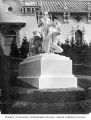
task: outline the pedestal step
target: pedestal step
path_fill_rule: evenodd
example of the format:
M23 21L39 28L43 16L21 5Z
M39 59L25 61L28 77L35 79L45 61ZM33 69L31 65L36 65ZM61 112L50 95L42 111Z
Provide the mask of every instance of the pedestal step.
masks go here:
M64 88L77 87L77 78L72 75L68 76L69 75L62 75L64 76L60 75L62 76L41 76L37 77L36 75L36 77L34 76L30 77L32 76L28 77L29 76L23 77L18 77L18 78L27 83L37 88L41 89L46 88L46 89L51 88L51 89L56 88Z
M85 90L81 88L71 88L67 89L63 88L59 89L29 89L25 88L27 89L21 88L16 88L12 90L11 89L11 93L13 100L30 102L33 103L43 103L41 102L46 103L55 103L59 102L57 103L64 102L71 102L75 101L84 100L85 98Z
M77 88L63 89L28 89L20 88L16 88L12 90L11 91L13 102L11 106L10 108L9 106L9 113L12 114L84 114L89 113L89 108L88 104L91 105L91 102L86 100L85 97L85 90L81 88Z

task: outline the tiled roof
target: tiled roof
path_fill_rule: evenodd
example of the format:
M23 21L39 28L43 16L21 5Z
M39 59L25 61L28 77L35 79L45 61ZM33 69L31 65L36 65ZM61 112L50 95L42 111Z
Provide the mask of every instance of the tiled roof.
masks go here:
M27 2L36 2L39 6L42 5L43 6L43 10L45 11L54 12L64 12L65 11L64 6L66 6L67 10L67 11L72 12L88 12L88 0L84 1L86 0L24 0Z

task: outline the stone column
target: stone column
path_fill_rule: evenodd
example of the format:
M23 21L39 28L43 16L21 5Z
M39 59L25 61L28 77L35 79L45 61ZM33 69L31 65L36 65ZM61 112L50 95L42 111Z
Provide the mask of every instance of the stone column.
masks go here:
M0 5L2 5L2 0L0 0Z
M72 29L72 37L75 41L75 31L73 26Z
M82 41L85 41L85 28L83 26L82 31Z
M52 14L50 12L50 16L49 14L51 21L52 19Z
M33 8L34 10L34 16L35 14L35 10L36 12L35 8Z
M63 14L64 18L64 23L68 23L69 15L71 15L67 12L64 12L64 16Z
M25 14L27 14L27 8L25 8Z
M40 13L38 11L38 23L39 21Z
M11 102L10 93L10 73L11 75L10 71L11 73L10 66L10 59L6 56L5 55L5 50L3 53L3 46L4 48L3 42L4 44L4 39L1 33L0 34L0 84L1 88L0 86L1 90L2 97L1 100L2 104L1 108L1 112L4 114L9 113L10 106Z
M17 47L19 48L21 44L20 37L20 29L17 29L16 32L16 37Z
M4 38L0 32L0 46L2 50L2 51L0 51L1 52L3 52L5 55L5 51L4 42Z

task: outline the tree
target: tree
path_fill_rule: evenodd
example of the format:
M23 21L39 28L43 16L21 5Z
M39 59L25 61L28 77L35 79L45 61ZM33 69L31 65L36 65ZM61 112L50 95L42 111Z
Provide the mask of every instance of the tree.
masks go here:
M7 104L7 100L9 103L10 97L9 92L10 94L9 88L10 84L9 86L10 80L10 71L9 60L7 56L5 56L4 51L4 49L2 43L3 39L1 33L0 36L0 86L2 97L2 105L4 101L4 104L6 102ZM2 106L2 113L5 111L7 111L7 107L5 110Z
M11 45L10 50L11 48L10 56L12 57L19 58L20 56L19 50L17 46L16 39L14 38Z
M26 58L28 53L29 53L29 43L26 37L24 37L22 43L20 50L20 53L22 58Z
M64 55L70 57L73 61L74 62L79 63L77 62L81 63L85 63L83 62L87 61L88 57L86 56L90 56L88 55L88 51L90 55L91 52L90 53L91 50L87 42L86 41L82 41L82 43L80 43L77 39L77 41L72 38L69 42L68 38L66 41L65 39L65 43L61 44L61 46L63 49L63 51Z

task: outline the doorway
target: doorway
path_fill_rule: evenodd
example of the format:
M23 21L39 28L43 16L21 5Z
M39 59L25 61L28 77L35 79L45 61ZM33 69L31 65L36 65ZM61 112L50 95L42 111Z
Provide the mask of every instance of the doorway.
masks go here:
M75 37L76 43L78 43L80 46L82 43L82 32L79 30L78 29L75 33Z
M17 36L16 37L16 32L13 30L6 30L3 32L4 40L4 44L6 56L7 54L9 57L10 54L10 50L11 52L10 47L11 45L13 40L15 40Z

